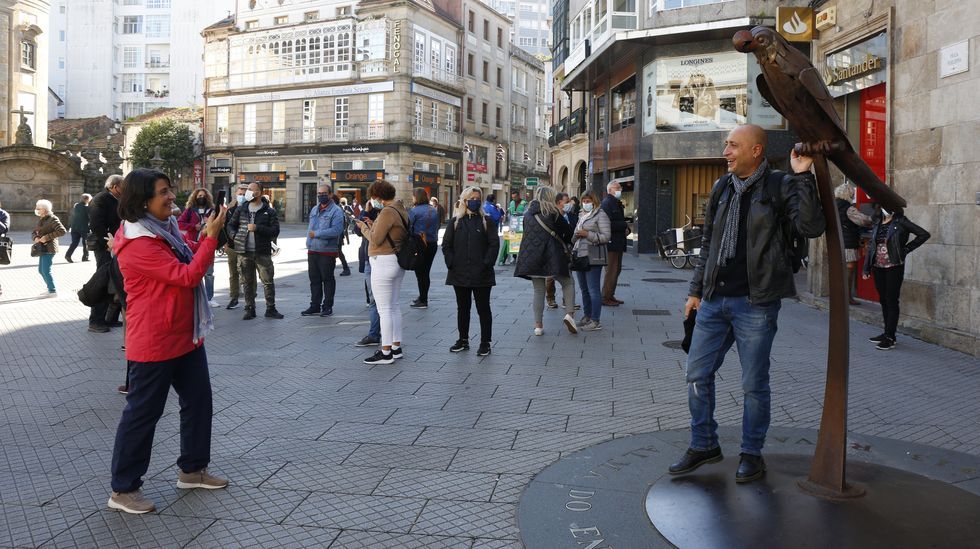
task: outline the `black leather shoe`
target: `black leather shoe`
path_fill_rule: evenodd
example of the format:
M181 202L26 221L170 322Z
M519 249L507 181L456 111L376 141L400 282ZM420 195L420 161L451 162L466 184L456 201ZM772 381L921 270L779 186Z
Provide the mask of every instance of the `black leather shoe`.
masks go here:
M723 457L720 447L707 450L694 450L689 448L678 462L671 465L668 470L669 474L674 475L688 473L693 471L702 465L721 461Z
M760 456L740 453L740 462L737 470L735 479L737 483L746 483L757 479L763 476L766 470L764 459Z
M253 308L246 307L244 310L243 320L250 320L256 318L256 316L255 309Z
M285 316L280 313L273 307L268 307L264 315L267 318L279 319L283 319Z
M312 306L307 309L301 312L301 316L316 316L321 313L321 309L317 307Z

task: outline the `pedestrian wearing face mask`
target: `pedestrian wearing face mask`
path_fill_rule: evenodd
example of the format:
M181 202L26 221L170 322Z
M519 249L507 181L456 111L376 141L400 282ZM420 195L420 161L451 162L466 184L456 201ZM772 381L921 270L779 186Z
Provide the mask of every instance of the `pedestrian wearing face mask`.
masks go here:
M571 209L571 204L568 193L560 192L556 196L556 204L563 220L567 223L570 228L574 228L575 224L570 223L566 214ZM548 308L554 309L558 307L555 297L556 293L555 278L548 278L546 281L546 300Z
M306 243L308 251L308 270L311 292L310 306L301 312L301 316L313 316L318 315L323 317L332 316L336 285L334 271L342 243L345 224L345 214L333 199L331 185L322 182L317 189L318 204L312 208L309 214L308 233Z
M54 256L58 253L58 244L57 239L68 233L58 217L53 212L53 207L50 201L44 199L36 201L35 214L39 219L32 235L36 248L32 248L32 256L39 257L39 272L47 287L47 291L42 293L40 297L51 298L57 297L55 284L51 272L51 268Z
M602 200L601 208L609 218L612 234L607 247L608 263L605 269L605 279L602 291L602 305L607 306L618 306L625 302L616 298L615 293L622 267L622 261L627 242L627 224L622 203L620 199L622 191L620 183L612 182L607 185L607 196Z
M239 184L236 190L235 200L227 210L226 219L223 230L219 237L219 246L223 246L226 253L229 272L229 302L225 309L232 310L238 307L241 287L240 271L238 265L239 254L234 248L234 235L231 231L230 224L236 211L245 203L245 194L248 185Z
M446 284L454 287L456 297L459 338L449 350L454 353L469 350L469 333L471 308L474 299L480 320L481 338L477 356L485 356L491 353L492 331L492 313L490 305L490 294L495 282L494 264L499 246L496 225L481 205L481 191L479 187L469 187L463 191L453 218L447 226L443 239L443 253L448 271Z
M433 261L438 250L438 231L441 223L437 209L430 205L427 193L424 188L416 188L413 192L415 206L409 212L409 225L415 233L422 235L426 246L414 272L416 277L419 293L418 298L411 303L410 307L416 309L427 309L429 289L431 284L430 274Z
M210 192L203 188L199 188L190 194L186 203L185 208L178 218L178 228L190 241L197 242L209 216L214 212L215 206ZM220 307L214 299L214 274L213 263L204 277L209 306L213 308Z
M369 223L364 220L357 220L357 226L369 243L368 252L371 269L371 285L380 318L382 347L373 355L362 361L367 364L390 364L404 356L401 346L402 340L402 315L399 299L401 287L405 272L399 265L396 253L408 235L408 214L401 202L395 199L396 191L392 183L383 180L372 183L367 192L373 208L380 210L375 222Z
M245 203L237 209L229 225L232 231L234 246L239 255L238 262L240 274L244 279L245 305L243 320L255 319L256 271L263 285L266 305L265 318L282 319L283 315L278 312L275 305L274 267L272 259L272 243L278 237L280 229L278 215L262 194L262 187L258 182L251 182L244 195Z
M579 218L573 237L572 256L592 256L593 247L605 246L609 241L612 235L609 219L605 212L600 208L596 207L596 198L590 193L582 195L582 214ZM585 331L595 331L603 329L600 322L602 306L602 301L600 281L603 269L603 265L591 265L587 271L579 271L575 273L579 283L584 311L584 316L578 325Z

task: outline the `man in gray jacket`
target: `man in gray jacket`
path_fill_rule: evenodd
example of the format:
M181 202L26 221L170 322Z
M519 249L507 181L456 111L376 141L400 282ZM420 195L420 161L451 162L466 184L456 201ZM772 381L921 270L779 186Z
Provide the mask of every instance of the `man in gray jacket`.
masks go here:
M743 125L732 130L725 141L724 153L729 171L715 183L707 206L699 261L696 266L685 309L685 319L696 308L697 315L688 358L686 376L692 431L690 447L678 462L669 467L670 474L688 473L702 465L722 460L713 413L715 407L714 378L729 348L736 343L742 368L743 410L741 458L735 479L739 484L760 478L766 472L762 451L770 421L770 393L769 378L770 354L776 331L781 299L795 295L792 258L784 229L788 225L807 238L819 237L825 229L825 219L821 211L814 178L810 172L812 158L791 154L792 175L770 169L766 159L766 133L758 125Z

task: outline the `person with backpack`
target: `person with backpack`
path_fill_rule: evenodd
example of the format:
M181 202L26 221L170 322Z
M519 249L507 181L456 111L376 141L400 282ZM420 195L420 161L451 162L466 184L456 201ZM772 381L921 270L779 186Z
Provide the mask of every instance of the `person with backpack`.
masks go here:
M346 213L346 209L341 201L342 199L338 195L334 194L332 198L334 204L338 204L345 213L343 216L343 225L341 238L338 250L338 257L342 266L342 273L338 276L351 276L351 271L347 260L344 254L343 249L344 243L349 244L349 219Z
M495 282L494 265L499 245L496 225L485 208L481 209L481 188L473 186L464 190L455 209L454 217L447 226L443 241L443 253L448 271L446 284L453 286L456 297L459 338L449 351L456 353L469 349L469 333L471 306L474 299L480 320L481 338L477 356L490 355L492 338L492 313L490 305L490 294Z
M433 261L438 250L438 233L441 223L437 209L430 204L428 195L425 189L417 188L413 190L414 206L409 212L409 225L414 233L422 237L424 244L424 249L419 262L415 268L415 274L417 281L419 294L418 298L411 303L410 307L416 309L427 309L429 289L431 284L430 274Z
M396 190L392 184L382 179L371 184L367 191L373 209L381 210L375 221L357 220L357 226L369 243L368 254L371 265L371 285L380 318L382 346L374 355L363 360L367 364L391 364L397 359L403 358L402 344L402 316L399 299L402 282L406 271L399 262L398 252L409 238L408 214L401 202L396 199Z
M713 413L715 406L715 375L732 344L737 344L742 371L743 413L740 461L735 477L737 483L749 482L762 476L766 469L762 451L770 421L771 396L769 382L770 355L776 331L781 299L795 295L794 268L785 227L790 227L808 238L816 238L824 232L826 222L821 209L814 176L809 172L813 159L791 152L790 163L794 173L788 174L772 169L766 159L767 138L764 129L755 125L743 125L732 130L726 138L724 152L728 172L715 182L706 210L699 259L696 263L684 311L685 319L697 308L696 320L687 361L686 376L692 433L690 446L681 459L668 467L672 475L688 473L705 464L720 461L722 457Z

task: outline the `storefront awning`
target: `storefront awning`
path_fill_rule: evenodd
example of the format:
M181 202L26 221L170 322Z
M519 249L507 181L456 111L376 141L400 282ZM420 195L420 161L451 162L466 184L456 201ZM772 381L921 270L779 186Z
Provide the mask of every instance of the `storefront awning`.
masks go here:
M730 38L737 30L751 28L758 25L775 25L775 18L744 17L719 21L631 31L621 31L616 33L569 73L563 81L561 86L563 91L592 91L605 76L615 61L627 57L636 57L643 48L696 41L715 40Z

